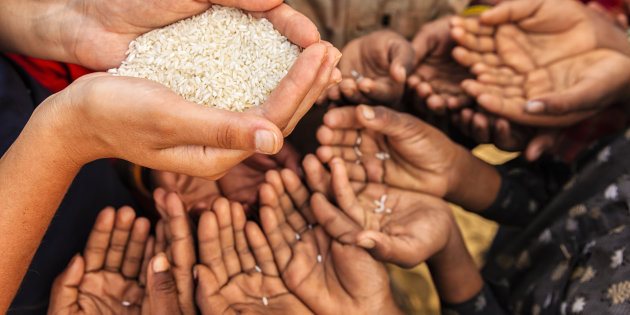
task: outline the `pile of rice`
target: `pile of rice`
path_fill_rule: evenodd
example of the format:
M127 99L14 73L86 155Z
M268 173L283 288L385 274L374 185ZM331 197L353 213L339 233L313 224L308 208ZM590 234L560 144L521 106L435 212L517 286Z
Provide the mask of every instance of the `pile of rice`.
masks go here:
M115 75L139 77L149 79L165 85L186 99L204 105L234 111L242 111L250 107L263 104L297 59L301 50L278 32L268 20L254 18L239 9L214 5L211 9L201 14L144 34L131 43L125 60L119 68L108 70Z

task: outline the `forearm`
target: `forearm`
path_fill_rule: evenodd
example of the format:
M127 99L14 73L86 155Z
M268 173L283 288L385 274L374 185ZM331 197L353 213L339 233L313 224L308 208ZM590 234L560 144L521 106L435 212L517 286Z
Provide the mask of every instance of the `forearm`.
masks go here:
M483 286L483 280L479 271L468 251L465 246L463 239L459 230L453 221L454 227L447 245L444 249L432 257L427 262L428 266L436 288L441 300L450 304L457 304L467 301L479 293Z
M0 289L0 312L6 311L18 289L24 275L55 212L74 177L79 170L79 166L63 158L65 156L50 138L51 134L33 131L27 126L20 136L0 160L0 198L2 205L0 215L0 250L3 254L3 258L0 262L0 278L3 284Z
M6 0L3 4L3 8L0 12L0 49L4 52L10 52L22 54L38 58L72 62L74 60L64 45L64 41L68 40L67 32L76 32L62 26L74 15L65 0L49 0L45 1L27 0Z
M448 201L461 206L470 211L476 212L480 212L488 208L494 202L498 195L501 185L502 180L501 176L495 167L473 156L469 151L462 147L457 147L457 156L454 160L456 165L452 169L448 192L445 197Z

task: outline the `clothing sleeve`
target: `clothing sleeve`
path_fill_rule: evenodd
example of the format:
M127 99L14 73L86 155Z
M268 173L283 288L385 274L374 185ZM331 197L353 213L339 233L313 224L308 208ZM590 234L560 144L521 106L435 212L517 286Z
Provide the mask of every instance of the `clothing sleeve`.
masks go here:
M506 315L510 313L503 309L496 299L492 291L485 285L477 295L465 302L457 304L450 304L443 302L441 303L442 307L442 314L447 315L469 315L467 314L476 315Z
M516 226L525 226L539 213L555 194L559 192L572 175L570 165L550 156L546 156L533 163L529 163L520 158L497 167L502 179L501 186L497 197L491 206L480 214L486 218L495 221L501 225Z

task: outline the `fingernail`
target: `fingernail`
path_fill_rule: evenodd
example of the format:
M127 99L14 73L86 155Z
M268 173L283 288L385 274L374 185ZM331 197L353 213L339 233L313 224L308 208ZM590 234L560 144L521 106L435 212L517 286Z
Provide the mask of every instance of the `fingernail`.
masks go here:
M257 130L255 136L255 140L256 150L260 153L272 154L276 152L277 144L277 139L275 133L271 132L267 130Z
M396 70L401 80L405 80L407 76L407 73L405 68L401 66L399 66L397 70Z
M193 268L193 278L195 283L197 284L198 282L198 276L199 278L198 272L198 268L194 267L196 268Z
M527 113L538 114L544 112L545 106L545 104L543 102L539 101L530 101L526 103L525 110Z
M168 271L170 267L170 265L167 259L163 253L157 255L154 261L153 260L152 268L155 273L160 273Z
M358 244L361 247L367 249L371 249L375 247L375 242L372 240L368 238L369 239L364 239L359 241Z
M374 119L375 117L375 113L373 109L371 107L367 106L362 106L361 111L362 114L365 119L370 120Z
M332 67L337 67L340 62L341 58L342 58L343 54L340 53L335 59L334 66Z

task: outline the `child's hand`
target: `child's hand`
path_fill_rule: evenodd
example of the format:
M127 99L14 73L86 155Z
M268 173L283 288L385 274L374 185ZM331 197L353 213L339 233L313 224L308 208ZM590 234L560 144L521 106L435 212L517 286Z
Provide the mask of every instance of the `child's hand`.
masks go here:
M414 53L410 42L400 35L391 31L381 30L352 41L342 50L343 56L339 65L343 79L340 84L329 89L328 94L329 100L342 103L357 104L382 104L390 106L397 105L401 100L404 92L407 76L411 73L413 66Z
M445 248L454 233L458 233L452 213L448 205L440 199L430 196L393 188L385 185L372 183L360 184L349 182L343 160L336 158L330 164L332 175L332 184L337 207L321 194L314 195L312 202L312 209L318 221L331 236L344 244L355 245L365 248L378 260L393 263L403 267L410 268L422 263ZM361 187L357 194L352 190L355 185Z
M322 146L316 152L322 163L327 163L335 157L340 157L345 161L351 181L384 183L395 187L427 193L440 197L446 196L450 189L449 187L459 174L455 173L454 167L459 154L464 154L464 149L456 145L443 133L413 116L382 107L359 106L331 109L324 118L324 124L317 133L318 139Z
M467 68L462 66L455 61L451 54L456 42L450 37L449 17L444 17L423 26L415 36L412 42L415 53L415 67L414 71L407 80L408 87L412 92L413 97L411 100L415 106L425 106L437 114L444 115L449 110L455 110L470 105L473 101L460 86L462 81L473 77Z
M417 118L383 107L362 106L356 107L348 107L331 109L324 118L325 125L318 130L318 139L323 146L318 149L317 154L322 162L326 163L338 156L344 160L351 181L363 182L382 183L398 188L429 194L441 198L445 198L472 211L480 211L492 204L500 186L500 177L493 167L475 157L463 147L455 144L443 133ZM485 182L483 189L476 183Z
M124 207L117 211L112 208L106 208L98 215L82 256L78 255L74 257L68 267L54 282L50 299L48 314L140 314L144 296L144 289L139 280L143 258L146 264L151 257L144 255L150 227L149 221L145 218L135 218L135 212L130 207Z
M261 187L261 199L266 205L261 208L261 218L263 229L271 247L283 281L311 310L318 314L402 314L393 299L386 270L382 264L376 261L361 248L351 245L345 245L329 237L321 226L316 225L310 211L309 201L310 195L297 176L289 170L268 173L268 183Z
M272 251L259 227L254 222L247 222L243 208L237 203L231 203L225 199L220 199L215 202L213 211L202 214L198 228L198 234L200 265L194 266L198 281L196 301L203 314L233 314L237 313L260 314L276 313L281 314L313 314L292 292L291 294L281 279L273 257Z

